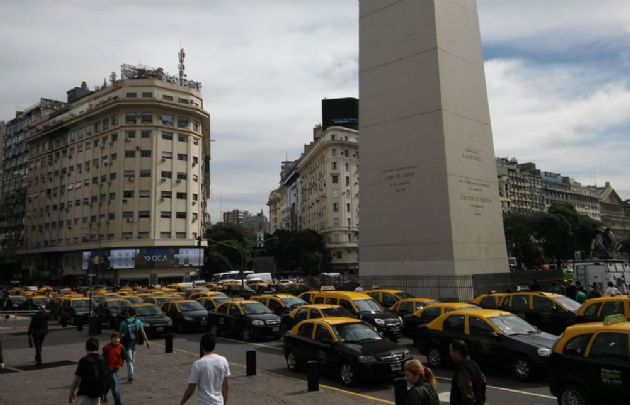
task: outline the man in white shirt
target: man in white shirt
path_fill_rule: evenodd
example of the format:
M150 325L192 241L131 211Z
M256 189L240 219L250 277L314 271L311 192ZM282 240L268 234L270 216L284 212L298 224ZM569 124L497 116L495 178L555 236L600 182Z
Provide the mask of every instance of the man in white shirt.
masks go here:
M607 284L608 286L604 293L607 296L613 296L620 295L620 291L614 286L613 282L609 281Z
M216 340L214 336L210 334L204 334L201 339L201 347L204 353L203 357L193 363L190 376L188 380L188 386L180 403L182 405L191 397L198 386L198 405L227 405L228 395L228 376L230 376L230 372L228 363L225 357L213 353L216 344Z

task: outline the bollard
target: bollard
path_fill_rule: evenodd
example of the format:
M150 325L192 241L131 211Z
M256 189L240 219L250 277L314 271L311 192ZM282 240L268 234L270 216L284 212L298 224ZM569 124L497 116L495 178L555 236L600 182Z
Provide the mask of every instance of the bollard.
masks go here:
M98 318L93 317L89 319L88 324L88 333L90 336L94 336L102 334L101 333L101 326L100 322ZM82 324L81 322L81 326L82 328Z
M256 351L246 351L246 375L249 376L256 375Z
M173 353L173 335L171 334L167 334L165 337L165 353Z
M395 405L404 405L406 401L407 389L407 382L405 378L394 378L394 383Z
M307 382L308 392L319 391L319 363L316 361L307 361Z

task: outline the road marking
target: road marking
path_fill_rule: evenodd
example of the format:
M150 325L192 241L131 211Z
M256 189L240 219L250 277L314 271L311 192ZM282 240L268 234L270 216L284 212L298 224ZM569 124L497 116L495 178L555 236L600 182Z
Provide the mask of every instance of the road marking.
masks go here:
M556 397L548 395L518 390L509 388L487 385L487 388L498 390L515 393L529 396L533 396L542 398L551 399L556 399ZM446 380L448 381L452 381L452 379L450 378L444 377L440 377L436 376L436 379Z
M188 354L195 356L195 357L199 355L198 353L191 352L183 349L173 348L174 351L176 351ZM231 364L240 367L246 368L246 366L242 364L231 361L228 362ZM157 343L151 343L152 347L154 345L160 347L165 347L164 345Z

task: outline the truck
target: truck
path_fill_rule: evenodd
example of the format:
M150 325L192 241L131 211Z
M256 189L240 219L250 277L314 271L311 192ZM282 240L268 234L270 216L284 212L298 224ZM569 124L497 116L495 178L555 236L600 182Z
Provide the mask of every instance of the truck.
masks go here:
M630 265L627 261L610 259L608 260L600 260L592 261L574 262L573 267L573 275L574 281L578 281L584 286L590 286L594 283L598 283L605 287L609 281L616 283L617 278L623 278L627 284L630 279Z

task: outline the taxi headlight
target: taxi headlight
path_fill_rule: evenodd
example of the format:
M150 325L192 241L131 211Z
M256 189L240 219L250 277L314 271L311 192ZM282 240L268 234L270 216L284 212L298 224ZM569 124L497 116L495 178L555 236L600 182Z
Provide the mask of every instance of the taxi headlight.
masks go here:
M262 320L252 320L252 325L257 326L264 326L265 324L266 323Z
M357 360L358 360L359 363L368 364L376 363L376 358L373 356L359 356Z
M551 350L547 348L538 348L537 351L538 356L545 357L549 357L551 354Z
M381 326L385 324L385 321L382 319L377 318L375 319L374 320L374 321L376 324Z
M399 316L398 319L401 324L403 323L403 321L402 317Z
M168 326L172 326L172 320L169 319L168 322Z

